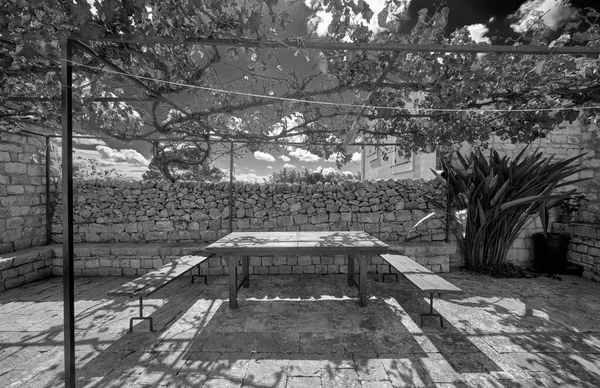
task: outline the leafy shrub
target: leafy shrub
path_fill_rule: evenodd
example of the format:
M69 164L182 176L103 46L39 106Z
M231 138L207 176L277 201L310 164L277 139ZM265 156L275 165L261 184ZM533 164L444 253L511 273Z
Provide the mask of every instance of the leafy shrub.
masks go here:
M569 197L574 191L556 193L555 189L574 183L581 180L564 182L565 179L583 170L572 163L584 155L553 162L553 156L545 158L537 151L526 155L527 147L513 159L499 156L498 152L492 149L488 159L480 149L466 158L457 152L457 163L444 162L446 172L442 175L438 174L438 178L445 182L452 202L458 210L466 209L466 217L463 225L464 229L457 228L456 234L458 246L467 267L473 269L505 263L508 251L520 233L533 220L536 215L540 216L545 232L548 221L548 209L559 205L563 199Z

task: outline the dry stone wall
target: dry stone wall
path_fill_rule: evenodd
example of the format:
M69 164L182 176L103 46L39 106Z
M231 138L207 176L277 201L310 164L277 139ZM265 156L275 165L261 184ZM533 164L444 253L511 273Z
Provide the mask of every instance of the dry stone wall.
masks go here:
M0 254L16 251L44 244L46 239L46 193L45 170L44 137L30 136L14 133L0 132Z
M411 228L433 208L425 198L430 197L444 203L444 193L440 184L435 181L413 180L388 180L384 181L348 181L338 184L259 184L235 183L233 189L233 208L232 227L234 231L276 231L363 230L387 242L404 241L406 237L416 241L443 241L446 237L443 219L430 218L411 232ZM74 242L211 242L229 233L229 183L206 183L182 181L102 182L87 181L74 183ZM53 214L52 235L54 242L62 242L61 212ZM60 193L56 193L59 210L61 201Z

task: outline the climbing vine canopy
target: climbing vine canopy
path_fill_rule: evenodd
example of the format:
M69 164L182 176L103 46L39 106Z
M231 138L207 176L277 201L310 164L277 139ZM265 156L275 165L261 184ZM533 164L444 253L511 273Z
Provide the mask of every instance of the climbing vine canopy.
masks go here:
M292 15L305 4L279 0L214 1L184 0L4 0L0 6L0 120L11 125L33 122L58 129L60 121L60 87L61 41L69 37L79 42L73 49L74 89L74 117L78 132L121 139L150 141L157 162L167 169L171 159L181 163L205 163L217 141L248 141L251 151L291 142L302 142L308 150L324 158L336 154L340 163L350 160L344 144L351 140L374 143L394 138L403 151L428 151L465 141L485 141L492 132L514 141L527 141L544 135L557 123L582 117L594 120L598 110L589 108L600 105L600 65L598 55L547 55L364 51L306 48L306 41L466 45L475 43L467 29L447 30L448 13L460 11L444 8L419 11L418 20L410 22L399 1L389 0L377 15L364 0L326 0L310 2L314 10L320 9L332 15L324 37ZM587 8L559 34L547 30L543 23L533 24L513 45L600 46L600 14ZM210 39L236 41L237 46L210 45ZM146 43L143 37L164 37L164 43ZM280 42L284 48L266 47L259 42ZM131 41L106 40L105 37L137 37ZM195 140L184 147L176 146L181 139ZM191 39L203 39L201 44L183 43Z

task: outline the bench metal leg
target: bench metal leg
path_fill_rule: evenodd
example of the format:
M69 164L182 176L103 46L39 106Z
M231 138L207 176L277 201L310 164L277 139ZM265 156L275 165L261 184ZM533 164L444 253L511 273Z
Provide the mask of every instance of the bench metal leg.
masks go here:
M129 332L133 332L133 322L136 320L147 320L149 321L150 331L153 332L153 321L152 317L144 317L143 314L143 297L139 297L139 317L136 317L130 318L130 325Z
M397 282L399 281L398 274L397 272L392 272L393 267L392 266L391 264L388 264L388 269L389 273L385 274L383 274L383 280L385 283L386 276L393 276L395 277L395 281Z
M200 264L197 265L189 270L191 277L191 282L193 285L195 278L203 278L206 285L208 285L208 279L207 275L204 275L200 274ZM198 270L198 274L196 275L194 275L193 270L196 269Z
M426 316L432 316L439 317L440 319L440 323L441 327L445 327L443 325L443 318L440 314L434 313L433 308L433 303L434 293L430 293L430 309L429 313L424 313L420 314L421 322L421 328L423 325L423 317ZM438 294L439 297L442 294Z

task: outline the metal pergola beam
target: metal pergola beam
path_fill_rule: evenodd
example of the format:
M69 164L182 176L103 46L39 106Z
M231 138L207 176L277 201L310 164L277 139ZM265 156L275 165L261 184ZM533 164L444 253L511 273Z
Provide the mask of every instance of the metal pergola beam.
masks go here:
M86 101L95 102L115 102L136 103L157 102L158 98L150 96L148 97L104 97L92 98ZM4 101L19 102L57 102L62 101L62 97L59 96L43 97L11 96L4 98Z
M593 47L583 46L559 47L555 46L523 45L518 46L478 44L466 45L452 45L431 43L427 44L387 43L354 43L296 39L292 40L288 39L279 41L273 40L239 39L226 39L199 37L179 40L164 36L143 36L122 34L109 34L93 38L82 36L75 36L78 41L95 41L119 43L189 45L267 48L290 49L314 49L327 50L368 51L411 52L464 53L503 53L541 55L556 55L560 54L583 55L600 55L600 46Z

